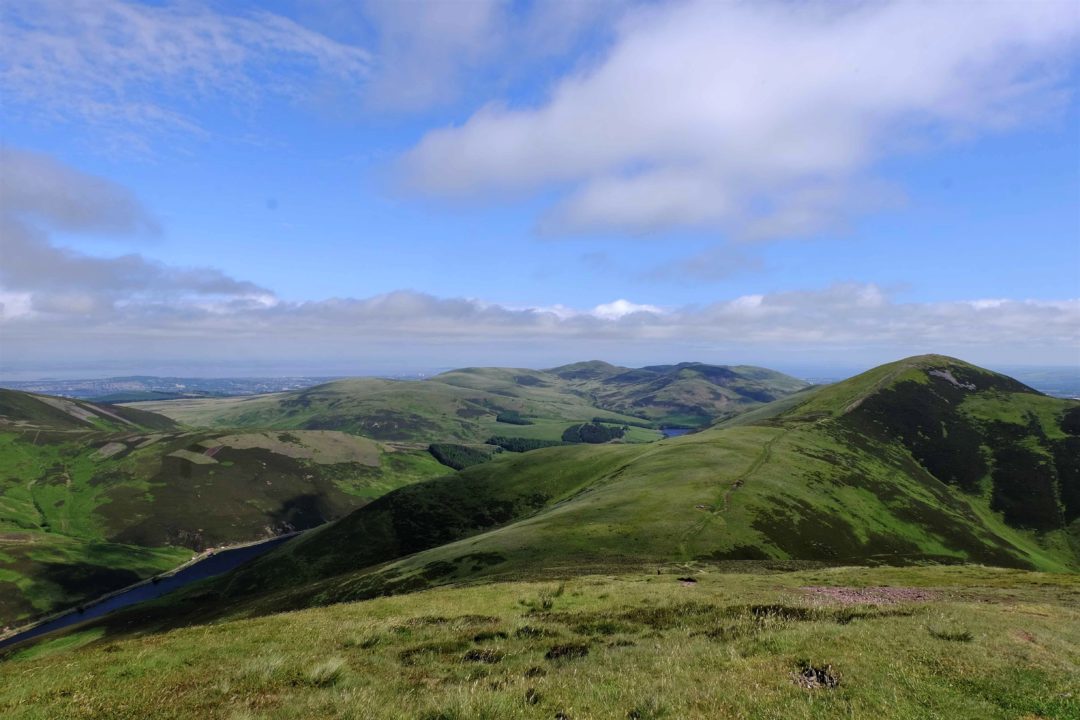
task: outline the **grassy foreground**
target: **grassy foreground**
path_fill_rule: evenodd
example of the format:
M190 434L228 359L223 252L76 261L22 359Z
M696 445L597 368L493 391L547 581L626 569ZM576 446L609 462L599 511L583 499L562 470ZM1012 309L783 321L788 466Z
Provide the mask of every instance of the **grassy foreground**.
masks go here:
M783 573L727 573L677 568L614 576L583 576L564 581L499 583L450 588L132 637L107 636L100 626L11 653L0 663L0 716L7 718L441 718L836 718L1080 718L1080 577L966 566L906 568L832 568Z

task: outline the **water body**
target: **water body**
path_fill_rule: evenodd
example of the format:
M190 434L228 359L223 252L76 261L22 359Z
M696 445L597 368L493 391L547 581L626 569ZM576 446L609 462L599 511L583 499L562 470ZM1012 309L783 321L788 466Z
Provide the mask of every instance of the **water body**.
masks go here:
M103 616L120 609L137 603L158 598L193 582L222 574L258 557L272 549L293 538L296 534L292 534L232 549L221 550L166 577L162 577L158 583L149 582L133 586L94 604L83 605L83 612L73 611L40 624L15 635L0 641L0 649L65 627Z
M688 428L660 428L665 438L683 436L693 431Z

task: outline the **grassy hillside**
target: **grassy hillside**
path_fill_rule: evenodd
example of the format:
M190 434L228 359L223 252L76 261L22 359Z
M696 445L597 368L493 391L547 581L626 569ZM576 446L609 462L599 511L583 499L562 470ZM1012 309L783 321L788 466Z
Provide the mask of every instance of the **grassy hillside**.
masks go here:
M458 442L482 442L495 435L558 441L569 426L599 419L630 427L624 439L629 442L652 441L661 436L652 428L664 425L700 425L783 396L805 386L802 381L758 368L727 368L694 364L633 370L611 366L610 377L584 378L565 367L546 371L505 368L467 368L449 372L424 381L395 381L369 378L339 381L296 392L241 398L180 400L139 404L139 408L161 413L193 427L250 427L280 429L335 429L390 441Z
M1077 514L1077 403L1045 397L1007 378L946 358L927 355L880 368L852 380L807 393L801 403L751 424L717 428L652 444L556 447L521 455L508 454L450 477L396 491L336 523L265 556L233 575L217 591L238 604L269 590L280 594L252 601L265 609L356 599L478 578L518 578L656 563L805 562L824 564L975 563L1061 572L1079 567Z
M473 389L442 382L358 379L339 381L296 392L240 398L184 400L138 404L142 408L162 413L193 427L237 427L283 429L329 429L358 434L384 441L481 443L495 434L557 440L568 426L588 420L604 412L577 395L551 392L525 387L517 395ZM654 430L635 428L630 440L647 441L660 437ZM524 418L529 424L500 422L498 418L509 414ZM611 414L614 421L631 422L636 419Z
M564 380L575 391L586 393L597 405L614 411L647 418L666 424L698 427L737 414L755 406L771 402L807 387L806 382L768 369L750 366L717 366L698 363L685 363L630 369L593 361L554 368L547 372Z
M0 591L0 625L67 606L174 566L206 547L257 539L338 519L391 489L448 472L424 448L389 445L336 431L248 432L180 430L172 420L141 411L5 391L1 397L5 420L0 426Z
M786 573L735 574L681 569L577 577L561 582L513 582L446 589L136 636L98 625L8 655L0 664L0 715L13 720L165 718L355 718L475 720L713 718L948 718L960 720L1070 719L1080 716L1075 680L1080 656L1080 582L1076 576L968 567L960 568L839 568Z
M40 429L67 430L125 431L136 429L157 430L168 430L176 428L176 423L164 416L134 408L101 405L80 400L29 393L0 388L0 431Z

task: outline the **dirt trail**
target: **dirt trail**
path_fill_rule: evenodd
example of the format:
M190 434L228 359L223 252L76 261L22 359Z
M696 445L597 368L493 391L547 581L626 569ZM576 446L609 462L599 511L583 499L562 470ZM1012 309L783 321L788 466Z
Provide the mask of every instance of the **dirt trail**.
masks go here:
M684 554L688 554L687 544L700 534L716 517L729 509L731 497L735 491L742 487L748 479L771 459L773 446L783 437L789 433L791 429L785 429L770 438L762 444L761 449L749 466L737 476L731 485L727 487L720 499L705 516L686 532L680 543L680 548Z
M785 429L784 431L772 437L762 445L761 451L746 471L739 475L723 495L721 506L712 512L726 511L729 508L731 495L737 490L742 487L746 480L756 472L771 459L772 449L776 442L787 434L790 430Z
M35 477L27 482L26 487L29 499L33 507L39 518L39 527L47 531L50 529L47 517L43 509L34 494L33 487L38 481L39 478Z

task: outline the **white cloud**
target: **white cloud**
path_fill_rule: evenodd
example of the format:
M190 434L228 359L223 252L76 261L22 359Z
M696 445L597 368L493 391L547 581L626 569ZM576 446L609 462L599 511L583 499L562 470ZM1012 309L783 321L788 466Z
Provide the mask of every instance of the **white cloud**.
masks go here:
M220 96L247 101L271 95L303 100L325 79L349 85L365 79L370 60L367 50L333 40L280 15L267 12L236 14L219 13L196 3L140 4L109 0L10 0L0 5L0 88L5 94L8 113L18 108L38 120L47 117L77 120L117 132L201 131L197 120L183 110L185 103Z
M491 56L500 46L503 20L501 3L496 0L473 0L466 2L403 3L392 0L373 0L366 4L367 15L378 29L379 47L376 62L376 73L370 88L370 101L377 106L406 110L424 109L456 97L463 73Z
M134 233L157 232L157 221L147 213L128 190L103 178L85 174L46 155L0 145L0 216L15 217L22 221L42 222L61 230L93 232Z
M1066 361L1080 353L1080 299L1051 302L986 299L949 302L902 303L876 285L853 283L813 290L747 295L699 306L671 308L621 298L585 309L562 305L514 308L478 299L442 298L406 290L364 298L336 298L305 302L282 302L270 291L212 268L170 267L134 253L113 258L90 256L54 244L50 231L136 233L155 230L153 220L128 190L39 154L6 148L0 190L0 333L4 337L0 372L46 372L62 363L124 363L133 372L156 362L187 363L290 364L341 373L340 363L425 358L432 365L495 363L530 365L601 356L624 361L637 357L647 360L717 359L716 355L808 353L850 360L859 355L882 359L925 351L986 354L1015 362L1018 351L1047 363Z
M134 303L141 307L154 302L176 302L194 298L204 303L209 298L233 300L247 298L265 303L272 294L252 283L234 279L214 268L174 268L133 253L113 258L92 256L53 244L49 233L57 229L74 233L108 233L133 236L157 231L156 222L129 191L107 180L72 169L45 155L6 147L0 150L0 300L5 320L43 316L107 318L117 311L117 306Z
M366 102L380 109L418 111L449 103L477 88L503 87L547 59L570 53L587 33L610 27L611 20L623 12L627 3L622 0L542 0L512 3L505 0L470 0L466 2L402 2L394 0L367 0L363 3L344 3L351 11L339 11L340 16L371 24L376 36L371 78Z
M698 1L645 7L622 19L612 52L599 65L563 78L539 107L510 108L494 103L482 108L462 125L429 132L401 161L401 171L410 187L425 193L455 197L567 187L570 194L546 217L545 225L575 231L605 229L648 231L680 226L717 227L747 239L813 233L841 222L847 213L895 202L897 191L865 177L879 159L918 145L1012 127L1060 106L1068 91L1063 82L1080 34L1080 11L1070 2L918 3L722 3Z
M618 320L627 316L639 313L645 313L657 315L663 314L663 310L653 305L633 303L624 299L619 299L609 303L601 304L592 309L589 314L604 320Z
M390 0L287 2L275 12L196 0L145 3L128 0L8 0L0 5L0 89L5 95L5 111L38 122L68 121L90 131L112 151L152 153L160 136L208 136L218 132L198 106L224 98L244 115L266 98L284 98L348 117L362 107L379 111L422 111L454 101L471 90L485 91L524 79L543 62L579 50L584 38L604 33L627 4L624 0L549 0L511 3L504 0L397 2Z

